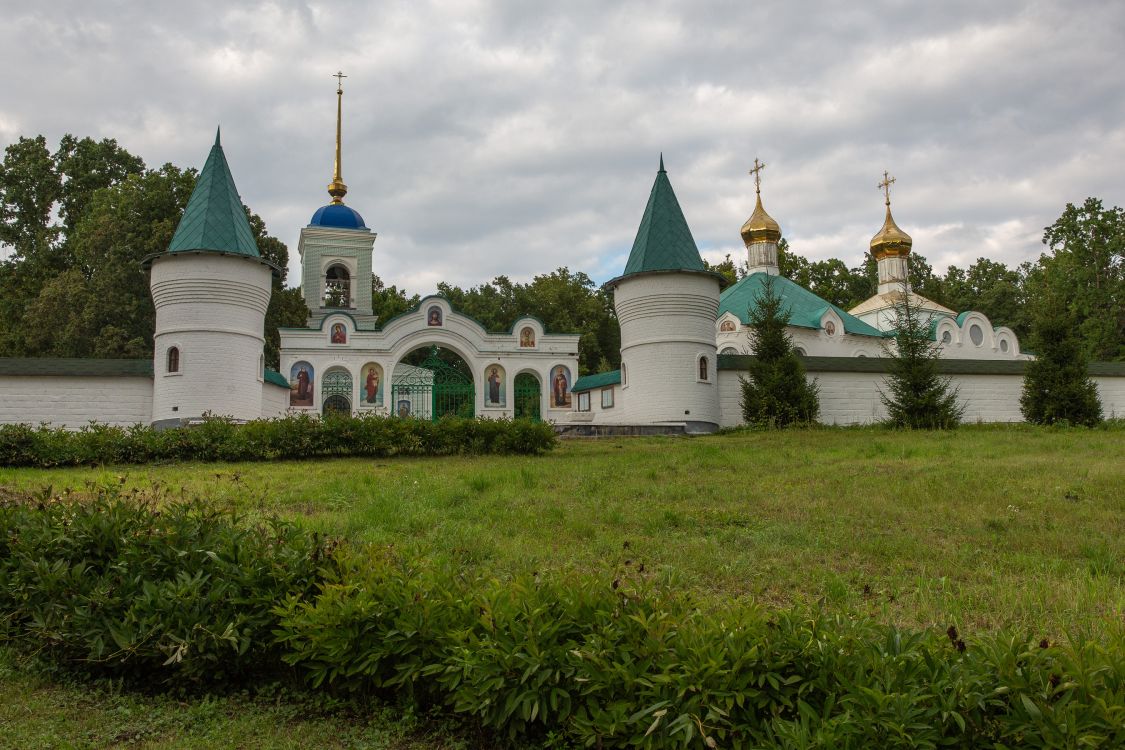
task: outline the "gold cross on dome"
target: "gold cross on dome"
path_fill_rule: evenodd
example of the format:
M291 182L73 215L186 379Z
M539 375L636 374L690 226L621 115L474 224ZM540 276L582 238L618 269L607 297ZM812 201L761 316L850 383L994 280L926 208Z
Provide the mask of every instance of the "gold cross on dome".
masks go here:
M346 75L339 71L331 77L338 78L338 93L342 93L342 78L347 77Z
M896 178L890 177L887 171L884 171L883 180L877 186L878 188L883 190L885 194L885 201L887 206L890 206L889 191L890 185L896 182Z
M755 157L754 167L748 172L754 176L755 182L756 192L760 194L760 172L766 167L766 163L760 163L758 159Z

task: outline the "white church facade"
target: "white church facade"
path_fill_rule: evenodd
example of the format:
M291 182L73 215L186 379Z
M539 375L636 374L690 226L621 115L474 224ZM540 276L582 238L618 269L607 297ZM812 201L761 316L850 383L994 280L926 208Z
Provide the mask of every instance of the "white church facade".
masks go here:
M912 242L891 217L888 191L885 223L870 244L879 268L879 293L847 312L778 274L779 225L764 211L759 193L754 213L742 228L749 273L730 287L703 263L662 161L622 275L609 281L621 333L621 367L616 371L579 377L578 333L549 331L534 317L522 317L508 331L489 331L438 296L427 297L414 309L387 321L373 314L370 284L375 235L358 212L343 203L347 190L341 178L338 122L336 167L328 204L318 209L300 235L301 289L311 315L305 327L280 329L280 372L265 368L265 318L276 268L260 256L218 136L167 251L145 259L156 316L153 360L0 359L0 423L45 423L77 429L89 423L185 425L211 414L245 421L297 413L337 412L428 419L449 415L544 419L576 434L639 432L707 432L741 423L739 379L746 366L749 312L765 285L770 283L790 313L789 333L821 390L821 421L838 424L869 423L883 417L879 394L886 370L886 348L896 303L905 295L926 315L941 353L943 369L957 386L969 421L1018 421L1025 354L1013 332L976 312L954 312L912 293L905 274ZM1125 415L1125 364L1092 363L1105 415Z

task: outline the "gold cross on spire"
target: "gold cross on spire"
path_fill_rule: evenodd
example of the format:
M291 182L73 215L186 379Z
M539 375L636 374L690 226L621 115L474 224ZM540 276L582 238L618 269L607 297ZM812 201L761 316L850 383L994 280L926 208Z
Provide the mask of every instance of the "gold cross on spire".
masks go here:
M876 186L885 192L885 202L888 208L890 204L889 191L890 185L896 182L896 178L890 177L888 172L884 171L883 180Z
M766 163L760 163L758 159L755 158L754 167L748 173L753 175L755 180L756 193L760 194L760 172L766 167Z
M339 71L331 77L338 78L338 94L342 92L342 78L348 77L340 71Z

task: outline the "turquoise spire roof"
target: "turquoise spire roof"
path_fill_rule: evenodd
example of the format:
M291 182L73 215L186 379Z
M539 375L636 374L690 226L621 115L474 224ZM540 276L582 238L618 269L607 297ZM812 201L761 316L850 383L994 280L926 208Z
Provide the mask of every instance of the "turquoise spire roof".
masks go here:
M667 175L661 153L659 169L624 271L622 276L653 271L673 271L680 270L702 272L707 271Z
M169 253L196 251L208 251L235 254L256 258L260 256L254 237L223 151L217 129L215 142L204 166L197 179L194 189L168 248Z

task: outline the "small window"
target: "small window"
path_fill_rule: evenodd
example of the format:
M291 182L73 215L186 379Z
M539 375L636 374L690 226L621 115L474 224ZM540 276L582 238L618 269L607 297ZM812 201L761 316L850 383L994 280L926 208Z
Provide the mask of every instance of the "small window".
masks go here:
M737 350L733 347L726 347L719 353L722 355L737 355Z
M180 368L180 355L178 347L170 347L167 352L167 373L178 373Z
M614 404L614 395L613 388L607 388L601 390L601 408L606 409L613 408Z
M1001 351L1005 353L1009 351L1009 342L1005 339L1000 340L1000 347Z
M591 410L590 401L590 393L586 391L578 394L578 411L583 412L587 412Z
M983 342L983 331L979 325L974 324L970 327L969 334L972 343L976 346L981 346Z
M627 381L626 368L625 364L622 360L620 367L621 378L623 387L627 385Z
M799 347L795 347L794 352L799 356L806 356L806 352L803 348Z
M699 379L702 381L707 381L709 377L707 357L703 356L699 358L698 368L699 366Z
M949 345L952 341L952 336L950 330L945 330L942 334L942 342Z

